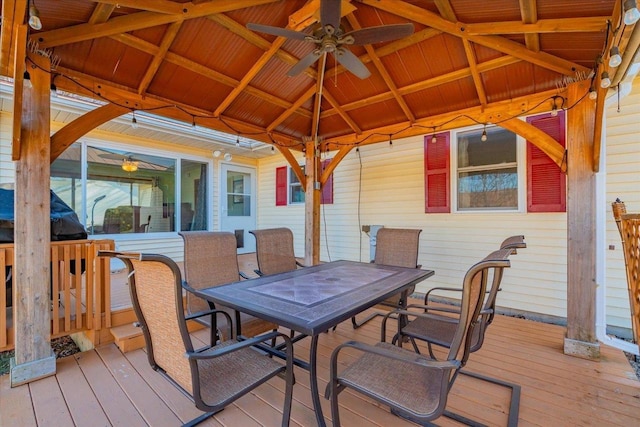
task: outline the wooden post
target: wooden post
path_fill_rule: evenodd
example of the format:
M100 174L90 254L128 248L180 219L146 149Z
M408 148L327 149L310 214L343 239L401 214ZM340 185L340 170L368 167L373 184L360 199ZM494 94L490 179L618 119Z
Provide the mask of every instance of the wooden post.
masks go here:
M16 164L15 203L15 260L13 286L14 332L15 336L15 356L11 361L11 385L15 386L54 374L56 370L55 358L50 345L51 312L50 283L50 87L50 60L36 54L29 54L26 68L30 76L31 88L24 88L22 111L20 154Z
M306 177L305 196L305 266L316 265L320 263L320 200L321 196L320 173L320 164L316 139L305 142L306 158L305 173Z
M567 112L567 152L568 167L567 178L568 196L567 200L568 242L567 265L567 332L564 344L564 353L597 361L600 356L600 348L596 336L596 215L595 197L596 188L593 158L595 115L595 103L583 95L589 90L589 81L571 84L568 88L568 105L576 105Z

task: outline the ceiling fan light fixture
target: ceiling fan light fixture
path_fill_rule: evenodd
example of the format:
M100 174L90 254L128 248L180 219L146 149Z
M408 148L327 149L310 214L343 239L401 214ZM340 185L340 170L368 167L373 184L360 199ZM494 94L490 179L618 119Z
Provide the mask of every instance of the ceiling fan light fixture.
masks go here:
M138 170L138 161L133 160L128 158L124 158L123 161L122 165L122 169L127 172L134 172Z
M632 25L636 23L640 18L640 12L638 9L636 0L626 0L624 3L624 15L623 20L626 25Z

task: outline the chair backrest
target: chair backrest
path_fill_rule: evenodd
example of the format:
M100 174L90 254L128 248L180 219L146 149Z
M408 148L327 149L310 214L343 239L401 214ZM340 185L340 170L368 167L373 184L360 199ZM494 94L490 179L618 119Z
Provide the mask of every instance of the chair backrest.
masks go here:
M422 230L416 229L380 228L376 235L376 247L374 263L385 265L390 265L402 267L416 268L417 266L419 243L419 237Z
M178 233L184 239L184 269L185 279L192 288L199 289L234 282L240 280L237 256L237 242L234 234L230 232L187 231ZM207 301L187 292L187 313L193 313L210 309Z
M509 260L507 259L510 253L510 249L506 249L493 252L470 268L465 275L463 283L463 288L459 321L448 354L448 360L460 360L463 367L468 359L469 354L472 350L473 338L475 328L479 327L480 319L480 314L485 296L487 282L493 269L493 274L502 274L502 269L510 266Z
M517 254L517 249L522 248L528 247L524 241L525 237L522 235L515 235L507 238L500 244L500 249L513 249L513 254Z
M264 229L249 231L255 236L256 242L256 253L258 265L258 269L262 274L267 275L296 270L297 266L294 251L293 233L289 228L280 228Z
M189 361L185 356L185 350L192 352L193 348L185 320L182 293L182 280L179 268L170 258L162 255L155 255L101 251L98 256L109 256L121 259L129 270L129 288L134 310L142 328L149 362L154 369L160 369L179 385L189 393L193 394L192 372Z

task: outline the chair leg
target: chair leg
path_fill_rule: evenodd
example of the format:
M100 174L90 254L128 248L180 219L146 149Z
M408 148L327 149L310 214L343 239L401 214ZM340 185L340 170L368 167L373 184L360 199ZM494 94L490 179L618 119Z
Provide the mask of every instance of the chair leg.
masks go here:
M196 425L206 420L212 416L221 411L217 411L213 412L208 412L201 415L191 420L184 424L183 425L182 427L191 427Z
M379 316L383 316L383 314L381 313L376 312L371 314L361 321L359 323L354 315L351 319L353 329L357 329L376 317Z
M508 413L508 427L516 427L518 424L521 389L520 385L504 381L484 375L463 370L459 370L458 373L511 389L511 395ZM447 417L468 425L475 426L484 426L483 424L476 422L458 414L447 411L446 410L443 415Z

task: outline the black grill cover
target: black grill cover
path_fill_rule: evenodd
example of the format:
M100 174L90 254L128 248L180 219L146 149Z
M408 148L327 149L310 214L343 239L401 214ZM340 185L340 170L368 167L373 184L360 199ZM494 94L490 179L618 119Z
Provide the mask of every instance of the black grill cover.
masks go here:
M50 189L50 197L51 211L50 215L51 223L51 241L72 240L86 239L87 235L86 231L80 222L75 212ZM14 241L14 190L0 189L0 243L8 243Z

